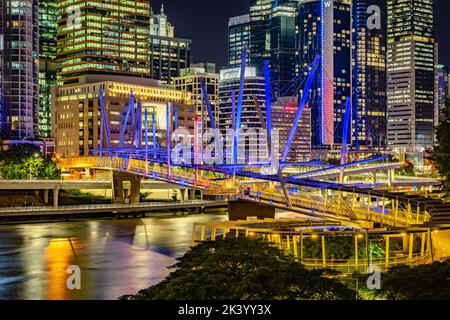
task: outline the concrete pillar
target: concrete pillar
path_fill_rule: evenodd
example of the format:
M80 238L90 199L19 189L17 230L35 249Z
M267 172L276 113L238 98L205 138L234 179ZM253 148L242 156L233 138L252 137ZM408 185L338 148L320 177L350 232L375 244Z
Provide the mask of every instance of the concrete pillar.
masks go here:
M57 188L53 189L53 206L54 208L58 208L59 204L59 190L60 189Z
M202 225L201 232L201 241L205 241L205 227L206 229L205 225Z
M43 196L44 204L48 204L49 202L49 191L47 188L45 191L44 189Z
M423 256L425 252L426 241L427 233L422 233L421 236L421 255Z
M114 198L115 196L114 202L119 203L124 203L129 196L131 203L140 203L140 196L141 178L140 176L124 172L116 172L113 176ZM123 182L130 182L130 189L124 189Z
M322 258L323 266L325 269L327 265L326 260L326 247L325 236L323 236L321 237L322 243Z
M358 237L356 234L354 237L354 247L355 253L354 251L355 261L355 269L358 270L359 266L359 256L358 241Z
M130 196L130 189L126 188L124 188L123 191L123 195L124 199L128 199Z
M413 256L414 238L414 234L411 233L409 237L409 248L408 259L411 260L412 260Z
M196 241L196 234L197 224L194 223L193 225L192 236L192 246L195 246L196 242L195 239Z
M304 255L303 237L303 233L301 233L300 238L300 263L303 259Z
M395 170L393 169L389 170L388 171L388 186L391 187L392 187L394 182L395 182Z
M406 254L409 252L409 238L405 233L405 236L404 234L402 238L403 246L403 253Z
M131 184L130 195L130 202L133 203L139 203L140 201L140 195L141 179L143 178L137 175L132 175L130 179Z
M298 252L297 243L298 239L297 241L297 236L293 236L293 245L294 257L297 258L298 258Z
M184 201L187 199L187 195L186 195L188 190L186 189L180 189L180 192L181 200Z
M385 267L387 268L389 267L390 251L390 237L388 236L386 236L386 245L385 252L386 250L385 259Z

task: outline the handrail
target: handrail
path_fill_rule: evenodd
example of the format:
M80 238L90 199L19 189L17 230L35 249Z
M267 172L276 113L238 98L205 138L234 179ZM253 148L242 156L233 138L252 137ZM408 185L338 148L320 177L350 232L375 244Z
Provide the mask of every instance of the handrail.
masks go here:
M29 212L44 212L67 211L75 211L84 210L82 211L105 209L109 209L113 210L118 209L130 209L161 208L168 208L182 206L189 206L194 205L205 206L219 204L225 201L209 200L183 200L185 201L169 202L155 202L147 203L125 204L103 204L85 205L63 206L56 208L48 206L43 206L39 207L35 206L31 207L4 207L0 208L0 214L10 213Z

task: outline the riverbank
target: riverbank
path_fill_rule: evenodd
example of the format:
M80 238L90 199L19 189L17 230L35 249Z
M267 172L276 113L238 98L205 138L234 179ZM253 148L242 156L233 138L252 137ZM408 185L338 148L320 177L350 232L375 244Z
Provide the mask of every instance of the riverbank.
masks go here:
M6 208L0 208L0 224L13 224L30 223L46 221L66 221L64 222L91 219L115 219L144 218L148 216L157 216L163 214L175 214L181 212L184 214L205 214L213 212L227 212L229 204L225 201L190 200L192 201L164 202L155 202L135 204L115 204L93 205L67 206L62 206L58 208L46 207L28 207Z

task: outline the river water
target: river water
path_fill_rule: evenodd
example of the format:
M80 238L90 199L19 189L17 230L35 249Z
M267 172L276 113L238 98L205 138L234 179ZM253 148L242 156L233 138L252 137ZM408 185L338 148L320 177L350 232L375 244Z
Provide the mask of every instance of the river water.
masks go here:
M191 244L193 222L226 221L227 215L191 215L125 220L104 220L8 225L0 226L0 299L116 299L121 295L134 293L159 282L169 274L168 266L173 265L176 258L183 255ZM72 265L79 266L81 271L81 290L68 290L66 281L69 276L66 269Z

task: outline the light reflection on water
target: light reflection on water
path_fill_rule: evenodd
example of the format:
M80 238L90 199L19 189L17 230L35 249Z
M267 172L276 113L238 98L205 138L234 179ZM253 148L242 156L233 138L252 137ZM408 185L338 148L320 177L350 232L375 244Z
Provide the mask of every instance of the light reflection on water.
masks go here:
M129 220L103 220L60 223L47 223L0 226L0 299L116 299L121 295L133 293L161 281L170 271L166 268L173 264L176 258L184 254L191 244L192 236L192 226L194 222L222 221L226 219L227 215L193 215L187 216L152 218ZM78 265L81 269L81 290L68 290L66 285L67 275L66 270L69 265Z

